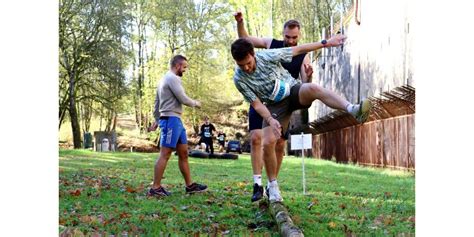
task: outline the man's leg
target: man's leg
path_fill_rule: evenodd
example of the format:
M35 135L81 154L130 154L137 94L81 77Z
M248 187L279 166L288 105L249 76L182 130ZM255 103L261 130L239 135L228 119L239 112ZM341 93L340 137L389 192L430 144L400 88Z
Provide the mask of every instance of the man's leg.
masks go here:
M262 138L262 133L263 133L262 129L255 129L250 131L251 147L251 161L253 173L253 178L254 182L253 193L251 200L253 202L260 200L263 196L264 190L263 192L262 177L263 160L262 155L263 155Z
M252 202L258 201L263 197L264 193L264 189L262 183L262 175L263 161L263 157L262 136L263 138L262 124L263 120L261 116L256 112L252 106L250 106L249 111L249 125L251 148L251 160L253 175L254 184L253 187L253 193L251 199Z
M253 172L253 175L262 175L263 161L262 154L263 156L262 141L262 129L255 129L251 131L250 130L251 148L251 160Z
M209 142L207 138L206 138L203 140L206 145L205 150L205 152L209 153Z
M332 91L324 88L316 84L310 83L303 83L299 91L299 103L304 106L309 105L315 100L318 99L322 101L326 105L332 108L341 110L346 111L351 114L356 118L359 123L365 122L368 118L369 112L371 108L371 104L369 100L363 100L360 104L354 105Z
M181 172L185 181L186 186L192 185L191 184L192 182L191 177L188 160L188 148L187 144L178 144L177 147L177 151L179 159L178 162L179 168Z
M301 105L310 105L314 100L318 99L328 106L332 108L342 110L346 110L346 108L350 103L346 100L332 91L324 88L316 84L312 83L303 83L299 91L299 101Z
M213 154L214 153L213 140L212 138L209 139L209 143L211 154Z
M276 145L275 150L277 161L277 166L276 175L278 178L278 176L281 166L284 154L284 153L286 142L287 141L282 138L279 138L277 141Z
M264 160L265 168L269 182L269 194L268 192L270 202L282 201L277 181L277 167L278 167L276 155L275 150L277 139L275 135L271 126L267 126L263 128L263 156Z
M154 171L154 179L152 187L154 189L160 188L161 186L161 180L162 178L167 165L167 163L170 157L172 152L172 148L170 148L162 146L160 153L159 159L155 162Z

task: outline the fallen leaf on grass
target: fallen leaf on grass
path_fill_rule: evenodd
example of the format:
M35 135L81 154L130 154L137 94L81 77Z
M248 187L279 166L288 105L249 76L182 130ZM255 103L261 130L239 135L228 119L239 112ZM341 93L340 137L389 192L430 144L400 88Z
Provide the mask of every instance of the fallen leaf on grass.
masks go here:
M337 224L336 223L331 221L331 222L328 223L328 226L331 228L336 228Z
M172 209L173 209L175 213L181 213L181 211L173 205L172 204Z
M69 194L73 196L80 196L81 194L81 190L83 189L74 189L76 190L72 190L68 191Z
M91 217L87 215L83 216L82 215L79 219L81 222L86 223L87 223L87 224L91 222Z
M387 225L385 226L393 224L393 220L391 216L387 216L384 220L384 224Z
M214 202L215 204L215 199L211 197L207 199L206 198L206 203L209 205L213 204Z
M115 218L111 218L111 219L103 221L103 225L105 226L111 223L115 222Z
M242 188L246 187L246 183L242 182L238 182L238 184L237 184L239 188Z
M319 200L315 198L313 199L312 200L307 206L308 210L312 210L310 209L315 205L319 205Z
M125 212L121 212L123 213L120 213L119 218L120 216L120 219L128 218L131 217L131 214Z
M131 193L135 193L138 191L136 189L130 186L127 186L126 189L127 192Z
M301 217L298 215L294 215L291 217L295 225L299 225L301 222Z

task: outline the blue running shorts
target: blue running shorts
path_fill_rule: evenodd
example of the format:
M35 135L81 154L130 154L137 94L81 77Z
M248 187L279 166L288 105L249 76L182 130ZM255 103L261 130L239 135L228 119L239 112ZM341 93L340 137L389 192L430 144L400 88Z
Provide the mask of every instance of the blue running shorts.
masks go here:
M186 130L183 125L181 120L179 117L171 116L161 116L159 122L159 126L161 131L160 140L160 146L171 148L176 148L177 144L187 144Z

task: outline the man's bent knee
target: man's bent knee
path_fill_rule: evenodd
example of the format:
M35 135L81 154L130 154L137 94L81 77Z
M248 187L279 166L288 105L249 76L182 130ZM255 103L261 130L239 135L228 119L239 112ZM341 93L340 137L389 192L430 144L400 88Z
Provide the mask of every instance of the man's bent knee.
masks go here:
M322 89L319 85L313 84L309 84L308 87L309 93L314 94L318 94L322 93Z
M251 133L251 138L250 136L251 141L251 145L254 146L261 146L262 142L262 132L260 129L259 131L253 130Z
M276 142L276 146L275 148L276 152L284 152L285 146L285 140L281 139L280 139Z

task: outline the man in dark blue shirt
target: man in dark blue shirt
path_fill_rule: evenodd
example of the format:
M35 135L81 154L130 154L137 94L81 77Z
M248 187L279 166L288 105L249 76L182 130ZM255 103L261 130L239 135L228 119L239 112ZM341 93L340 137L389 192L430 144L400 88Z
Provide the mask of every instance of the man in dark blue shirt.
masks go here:
M214 153L213 142L213 132L217 131L216 130L213 124L209 122L209 118L206 116L204 120L205 121L203 125L201 126L200 131L200 135L202 140L206 145L205 151L208 152L210 148L210 153L212 154Z

